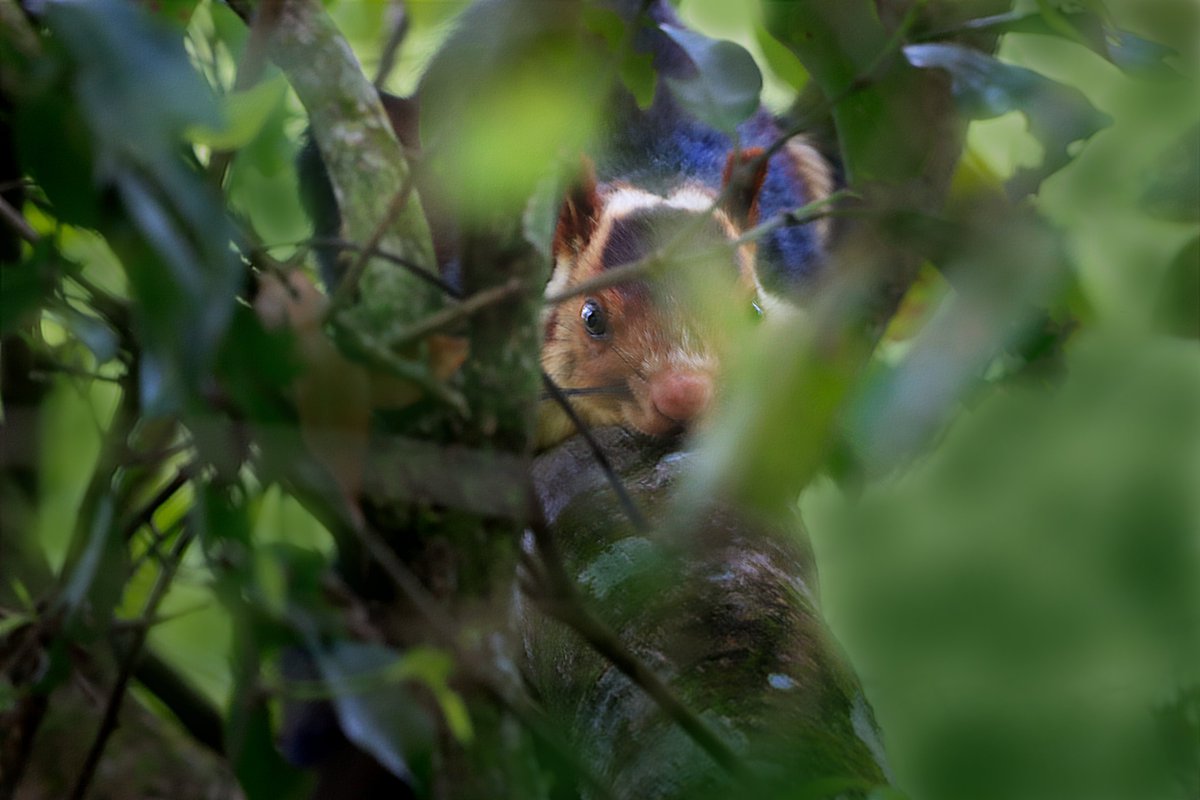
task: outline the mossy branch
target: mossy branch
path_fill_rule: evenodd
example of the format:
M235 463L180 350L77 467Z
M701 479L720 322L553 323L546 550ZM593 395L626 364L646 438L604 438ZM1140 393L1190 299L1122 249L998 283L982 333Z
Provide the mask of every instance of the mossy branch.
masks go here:
M267 45L271 58L282 69L309 114L311 132L326 167L341 214L343 238L356 243L371 242L370 257L355 272L356 285L338 291L339 298L358 289L358 301L338 316L340 322L377 334L400 320L415 321L439 307L442 297L425 282L373 254L378 248L436 271L429 228L418 197L411 190L410 167L373 86L344 38L316 0L263 0L254 6L256 13L274 14ZM389 198L399 199L394 203L382 202Z

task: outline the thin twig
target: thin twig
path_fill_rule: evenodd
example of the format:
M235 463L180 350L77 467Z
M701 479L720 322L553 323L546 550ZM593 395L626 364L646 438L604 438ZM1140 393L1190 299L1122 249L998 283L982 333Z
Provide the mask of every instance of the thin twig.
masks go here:
M950 27L925 32L915 37L915 41L922 42L947 39L968 33L983 33L998 29L1003 33L1005 28L1015 23L1031 17L1039 17L1040 14L1030 15L1015 11L971 19Z
M559 292L546 296L543 301L547 305L556 305L572 298L640 278L665 264L664 247L632 262L605 270L595 277L567 287Z
M143 507L126 521L121 529L122 540L127 541L144 525L149 523L158 509L168 501L174 494L182 489L192 479L194 468L190 465L179 470L168 483L161 488Z
M368 253L371 257L377 257L401 267L440 290L450 298L462 299L462 292L447 282L434 272L409 259L391 252L376 248ZM324 237L313 237L296 243L318 248L332 248L362 253L365 249L359 244L338 238ZM274 247L288 246L284 244L276 244L262 248L268 250Z
M119 384L123 382L125 375L115 376L105 375L94 371L55 362L40 369L33 369L28 373L30 380L41 381L48 381L59 375L64 375L76 378Z
M116 681L110 695L98 730L70 796L71 800L83 800L87 792L107 743L116 728L118 715L131 678L149 630L149 624L145 624L134 631L132 643L121 664ZM147 623L156 616L157 610L169 587L186 550L192 540L191 528L187 527L179 536L169 558L164 564L144 606L141 619Z
M477 292L459 303L445 308L427 316L393 336L387 337L389 346L399 348L411 342L419 340L439 331L445 330L479 312L522 293L524 289L523 283L517 278L512 278L504 284Z
M392 7L396 18L381 53L380 62L373 83L377 90L383 91L386 83L394 68L399 50L407 35L410 25L410 18L403 0L394 0Z
M20 178L7 181L0 182L0 192L8 192L14 189L23 188L31 188L36 185L33 180L26 178Z
M0 196L0 216L19 236L30 244L36 245L40 242L42 237L32 227L20 212L15 209L7 200Z
M606 395L604 396L621 396L628 397L631 393L625 384L604 386L567 388L569 387L559 387L561 394L566 397ZM552 400L552 394L547 390L540 393L539 400Z
M780 228L807 224L833 215L837 212L833 207L842 200L859 198L857 194L847 189L841 189L796 209L780 213L753 228L746 231L732 241L732 245L741 245L755 241Z
M562 390L544 370L542 376L543 385L553 401L563 410L589 447L595 460L613 489L627 517L639 533L644 533L650 530L649 523L633 501L626 488L614 469L586 422L581 419Z
M611 629L587 608L581 595L568 575L560 553L539 506L535 506L530 525L544 568L540 575L549 580L549 585L525 588L547 613L575 631L595 650L639 687L698 745L720 766L735 777L746 777L749 771L732 748L711 729L702 718L679 699L668 685L640 658L630 650Z

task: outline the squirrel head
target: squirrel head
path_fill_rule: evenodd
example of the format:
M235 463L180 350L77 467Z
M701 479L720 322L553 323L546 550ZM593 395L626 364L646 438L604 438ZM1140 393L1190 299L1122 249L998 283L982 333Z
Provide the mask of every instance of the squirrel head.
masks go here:
M722 191L686 182L667 194L656 194L623 182L599 184L589 161L564 199L554 241L555 266L546 296L564 293L635 262L644 266L634 278L580 293L547 307L544 318L543 369L567 394L577 414L589 426L619 425L655 437L685 431L709 409L717 392L720 364L730 336L730 314L761 314L753 245L736 241L755 222L757 194L766 172L750 150L729 157ZM564 413L545 405L539 421L538 445L545 448L574 432Z

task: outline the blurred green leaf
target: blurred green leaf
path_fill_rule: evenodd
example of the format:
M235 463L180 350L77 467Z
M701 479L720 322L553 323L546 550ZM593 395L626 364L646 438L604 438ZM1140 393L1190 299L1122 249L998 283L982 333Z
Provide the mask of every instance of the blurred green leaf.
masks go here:
M649 54L642 54L630 53L621 61L619 69L619 76L622 83L633 96L639 108L646 109L652 104L656 91L658 75L653 66L653 57Z
M71 615L78 615L86 603L90 612L88 618L94 624L106 626L111 619L112 611L119 601L128 571L128 554L114 519L114 497L106 491L97 500L90 519L82 521L87 527L80 557L72 564L59 600L64 609Z
M242 268L228 246L235 236L219 198L201 175L179 157L183 131L194 125L220 125L214 99L190 63L177 33L158 25L135 5L109 0L63 0L47 7L46 18L71 59L73 79L69 84L90 132L100 182L115 189L128 220L108 215L102 230L125 266L135 295L144 341L144 362L140 373L143 409L151 415L180 409L204 375L228 321Z
M1200 341L1200 236L1184 247L1168 268L1160 291L1156 317L1166 332Z
M1058 83L1032 70L1007 64L977 50L954 44L917 44L904 47L905 56L915 67L943 69L950 74L955 101L969 119L991 119L1012 111L1020 111L1027 117L1031 133L1043 144L1044 156L1041 166L1021 169L1009 182L1010 193L1017 198L1035 192L1043 180L1069 163L1072 157L1068 148L1074 142L1087 139L1111 123L1111 118L1097 110L1078 89Z
M798 93L807 85L809 78L808 71L793 52L776 38L761 24L756 24L754 30L756 40L770 70Z
M224 124L215 128L204 124L198 124L187 127L184 135L189 141L219 150L232 150L245 146L258 135L272 114L278 109L286 94L288 84L281 74L266 80L247 90L232 93L222 98L220 102Z
M429 647L415 647L405 652L402 659L391 672L395 678L417 680L429 689L437 700L450 731L460 743L468 743L473 739L474 731L466 705L460 695L450 687L449 682L454 670L454 660L448 652Z
M5 675L0 681L0 714L7 713L16 706L17 698L17 693L15 688Z
M1171 768L1186 797L1200 797L1200 683L1181 687L1173 700L1155 711L1155 720L1159 729L1161 739L1167 749Z
M1147 212L1160 219L1182 222L1200 222L1200 125L1185 132L1174 145L1158 158L1154 169L1146 178L1140 201L1141 207Z
M696 32L670 25L662 25L660 29L681 47L696 71L695 77L684 79L667 77L666 82L685 111L706 123L726 132L732 132L738 124L758 111L763 83L761 74L752 56L741 45L728 41L711 39Z
M22 325L27 325L36 320L36 312L53 286L56 256L51 244L47 240L36 245L30 256L18 263L0 265L0 335L6 335Z
M30 623L34 619L30 614L22 613L9 613L0 620L0 641L14 631Z
M96 316L85 314L70 306L63 306L52 312L70 332L91 351L96 360L97 365L102 365L116 358L120 349L119 335L108 323Z
M1148 724L1150 708L1199 662L1200 559L1194 546L1200 531L1200 449L1200 359L1193 345L1164 338L1136 338L1111 330L1074 342L1065 379L1055 386L1021 384L989 395L973 410L963 412L935 452L906 472L876 482L857 500L846 498L825 541L822 577L840 588L826 605L867 683L894 756L907 765L912 783L928 798L1032 798L1112 796L1172 797L1161 784L1161 747Z
M400 654L384 646L348 641L323 642L310 636L308 646L329 692L343 732L347 738L372 756L395 776L410 781L415 779L412 760L426 761L433 746L434 727L419 704L402 683L390 677L402 661Z
M18 107L14 124L22 166L34 177L53 205L56 218L62 222L85 227L97 227L102 203L100 188L94 183L95 157L87 121L74 97L64 89L66 66L59 54L53 52L44 59L42 79Z
M1163 77L1178 74L1165 63L1177 53L1174 48L1143 38L1114 26L1107 21L1106 16L1095 11L1069 11L1055 9L1043 3L1043 12L1027 14L1015 12L975 21L977 26L996 32L1058 36L1086 47L1126 72L1147 77Z

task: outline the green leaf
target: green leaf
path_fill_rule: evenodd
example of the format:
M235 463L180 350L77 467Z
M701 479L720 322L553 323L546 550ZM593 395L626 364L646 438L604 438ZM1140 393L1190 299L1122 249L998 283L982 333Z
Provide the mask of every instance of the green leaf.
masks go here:
M754 30L756 40L770 71L796 91L803 90L809 79L808 71L793 52L770 33L763 24L757 24Z
M585 5L581 11L583 23L586 29L598 35L603 39L610 50L614 50L621 46L625 36L626 24L623 18L612 9L589 5Z
M1109 116L1097 110L1079 89L1059 83L1031 70L1005 63L977 50L956 44L916 44L905 46L904 52L909 62L919 68L943 70L950 74L954 99L964 115L973 120L991 119L1017 110L1025 115L1032 133L1044 147L1044 159L1040 166L1019 170L1009 183L1009 193L1017 198L1036 192L1043 180L1069 163L1072 158L1068 147L1075 142L1088 139L1113 121Z
M185 136L189 141L219 150L234 150L249 144L260 132L286 96L287 83L281 74L271 79L266 80L245 91L234 92L222 98L220 102L224 124L216 127L200 124L191 125L185 131Z
M415 647L405 652L402 661L397 664L393 673L397 678L417 680L422 683L434 694L450 731L460 743L469 743L474 737L473 727L465 704L460 695L450 687L449 682L454 670L454 661L448 652L430 647Z
M752 56L741 46L729 41L711 39L698 33L671 25L661 25L661 30L681 47L696 70L696 75L688 79L667 78L667 83L678 101L687 111L706 123L727 132L733 132L738 124L752 115L759 108L762 85L762 77Z

